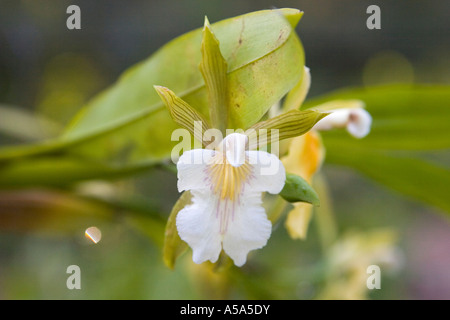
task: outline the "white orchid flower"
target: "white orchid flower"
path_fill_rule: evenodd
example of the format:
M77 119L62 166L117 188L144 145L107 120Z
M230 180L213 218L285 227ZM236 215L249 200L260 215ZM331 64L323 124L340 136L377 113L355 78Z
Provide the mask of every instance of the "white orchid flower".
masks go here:
M316 123L313 129L321 131L324 130L329 130L335 128L345 128L353 136L357 138L362 138L366 136L370 131L372 122L372 118L369 112L362 108L357 107L355 108L345 108L333 110L329 110L330 114Z
M235 113L235 106L229 104L229 77L227 61L220 51L219 42L215 36L207 19L205 18L201 49L202 58L199 66L208 94L209 119L169 89L165 87L156 85L155 89L168 109L173 120L184 129L205 147L187 151L180 156L177 163L178 179L178 188L179 192L188 191L191 196L191 203L181 203L182 209L173 210L171 214L176 214L176 218L170 220L168 235L173 231L175 224L180 239L187 243L193 251L193 261L199 264L206 261L217 262L222 250L233 260L235 265L242 266L246 261L249 252L265 246L271 234L271 224L262 205L262 192L277 194L282 191L286 180L286 172L278 157L263 151L255 151L270 143L272 149L277 149L279 141L302 135L309 131L315 123L328 114L310 110L291 110L260 122L242 124L243 133L226 133L231 129L237 129L236 117L243 116ZM209 130L217 130L221 133L218 146L213 150L206 146L204 136L208 137ZM176 244L167 246L167 260L172 265ZM176 148L175 157L180 154ZM227 134L222 141L223 134Z
M207 261L216 262L222 249L234 262L238 266L245 264L249 251L264 247L271 234L271 223L267 218L261 199L262 192L277 194L283 189L286 177L285 170L282 163L275 155L262 151L247 151L248 138L245 134L234 133L225 137L216 150L202 149L196 149L184 152L177 163L178 175L178 188L180 192L188 190L192 193L192 203L183 208L178 214L176 222L179 235L193 249L193 262L200 263ZM193 159L203 159L200 163Z
M333 100L317 106L313 109L331 113L326 117L325 117L315 124L312 130L325 131L337 128L345 128L350 134L356 138L362 138L366 136L370 133L372 122L372 118L369 112L364 109L364 102L360 100ZM298 109L301 107L308 93L310 87L311 81L310 69L305 66L304 69L302 79L288 95L283 105L283 111Z

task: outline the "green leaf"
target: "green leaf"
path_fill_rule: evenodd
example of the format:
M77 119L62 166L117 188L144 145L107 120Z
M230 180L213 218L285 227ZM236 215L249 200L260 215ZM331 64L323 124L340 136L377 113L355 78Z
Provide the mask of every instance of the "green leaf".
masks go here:
M115 162L117 154L122 154L127 150L127 162L132 162L147 158L159 159L168 157L174 144L170 140L170 134L176 127L151 86L158 85L168 87L179 97L195 108L209 120L208 98L203 78L197 67L201 60L201 51L202 29L197 29L170 42L147 60L127 71L114 86L94 99L77 117L63 137L68 140L85 139L83 143L71 149L73 153ZM227 76L230 111L230 127L235 128L247 128L259 120L269 108L292 88L301 76L304 60L302 47L289 21L284 18L283 14L289 14L291 21L294 15L301 16L301 11L290 9L259 11L223 21L211 25L220 44L220 49L229 66Z
M333 100L340 100L357 99L364 102L367 110L373 117L372 129L368 136L363 139L354 139L343 130L333 130L322 134L323 139L327 152L326 162L351 167L368 176L372 179L392 189L418 200L450 212L450 197L445 193L450 182L450 172L449 167L437 163L447 163L445 156L450 148L450 131L448 126L450 117L450 86L440 85L388 85L383 86L341 90L309 101L304 107L309 108ZM434 161L426 160L432 156Z
M285 185L283 189L280 194L286 201L291 202L306 202L318 206L320 203L318 195L315 191L304 179L297 175L286 173L286 180Z
M271 54L264 57L257 61L249 68L240 69L229 75L230 90L229 88L230 121L231 127L245 129L259 121L268 110L272 106L276 103L297 83L301 76L303 67L303 50L300 41L293 32L280 50L276 50Z
M246 133L250 138L250 143L249 148L251 149L262 146L269 143L275 139L282 140L302 135L307 132L321 119L328 114L310 110L305 111L291 110L275 117L258 123L249 128ZM276 130L277 137L272 137L272 130Z
M327 146L327 162L352 167L377 182L414 199L434 206L450 213L450 201L448 195L448 187L450 184L450 171L448 167L444 167L422 159L417 154L405 153L381 152L377 150L372 151L365 149L354 149L342 143L333 145Z
M354 99L351 99L347 100L333 100L317 106L314 106L314 110L320 111L323 112L327 112L336 110L341 109L347 109L364 108L365 106L364 102L360 100Z
M114 214L114 210L106 205L70 193L44 189L30 189L21 191L14 190L0 191L0 231L27 233L31 233L60 236L69 234L82 236L87 227L93 225L101 226L113 220Z
M113 86L98 95L87 104L75 118L60 139L46 141L35 145L14 147L0 150L0 162L16 161L20 158L45 156L55 163L66 157L88 159L94 163L101 163L122 170L144 163L161 161L169 158L171 151L176 143L170 140L172 131L178 128L152 85L161 85L170 88L179 97L195 108L205 119L209 119L208 99L204 81L198 67L201 60L202 29L197 29L183 35L168 43L146 60L128 69ZM227 63L228 100L230 105L230 128L241 128L246 129L258 121L270 107L286 94L299 80L304 66L304 55L302 46L293 29L302 15L300 11L293 9L281 9L260 11L221 21L211 25L220 44L220 50ZM85 178L97 178L95 170L87 170ZM39 181L32 180L41 184L46 184L45 178ZM33 158L27 165L32 166ZM27 177L22 177L24 184Z
M210 119L213 127L218 129L224 133L227 127L228 114L227 113L228 101L227 97L228 93L227 72L227 64L220 51L219 42L212 31L207 18L205 16L205 25L203 31L203 35L201 48L202 58L200 65L200 70L203 76L208 94L209 102Z
M132 166L120 167L89 161L83 159L67 157L58 157L42 157L0 163L0 189L4 189L45 186L56 187L66 187L76 182L92 179L93 176L99 179L116 179L146 171L159 164L154 161L145 161L137 163Z
M191 203L191 193L187 191L183 193L175 204L168 219L166 226L165 232L165 236L163 250L163 259L166 266L173 270L176 260L188 247L186 243L182 241L178 234L176 226L176 219L178 212L182 209L187 205Z
M0 134L4 134L11 137L17 138L24 141L34 141L47 138L53 136L61 129L59 125L51 120L41 116L38 116L30 111L16 106L0 105Z

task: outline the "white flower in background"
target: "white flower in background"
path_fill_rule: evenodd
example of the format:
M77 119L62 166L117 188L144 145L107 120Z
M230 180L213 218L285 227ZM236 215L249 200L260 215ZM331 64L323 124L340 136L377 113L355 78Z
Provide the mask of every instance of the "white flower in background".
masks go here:
M326 117L320 120L313 128L315 130L329 130L335 128L346 128L349 133L353 136L357 138L363 138L369 133L371 128L372 118L369 112L362 108L342 108L344 109L329 110L330 114Z
M283 189L286 177L285 170L282 163L275 155L262 151L245 151L248 144L248 138L245 134L234 133L225 137L216 150L204 149L196 149L185 152L180 158L177 164L178 174L178 188L180 192L188 190L192 193L192 203L183 208L178 214L176 224L180 238L189 244L193 251L193 262L200 263L207 261L216 262L222 249L234 262L238 266L242 266L246 261L249 251L261 248L267 243L271 233L271 223L267 218L261 199L262 192L277 194ZM268 166L273 170L266 170Z
M312 130L304 135L295 138L291 140L288 146L286 155L281 158L288 172L299 175L312 185L315 176L318 172L324 160L326 151L321 139L319 131L325 131L334 129L345 128L350 134L356 138L362 138L370 133L372 122L372 118L369 112L364 109L365 105L363 101L355 99L347 99L343 100L332 100L310 108L318 111L330 113L320 120L313 126ZM285 222L286 227L291 238L296 239L305 239L307 234L308 228L312 215L313 205L303 202L296 202L288 213ZM310 69L306 65L303 72L302 81L287 95L281 110L285 111L299 109L302 105L308 93L311 82L311 78ZM275 106L273 113L279 109Z

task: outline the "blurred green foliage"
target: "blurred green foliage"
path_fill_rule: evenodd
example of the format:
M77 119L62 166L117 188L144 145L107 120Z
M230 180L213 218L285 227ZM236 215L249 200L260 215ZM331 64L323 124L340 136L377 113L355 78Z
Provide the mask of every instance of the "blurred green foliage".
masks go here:
M0 94L7 105L0 109L0 140L5 145L50 139L35 145L3 147L0 156L0 299L146 299L227 298L300 299L323 298L449 298L450 286L441 267L449 264L448 244L450 240L448 222L433 214L450 211L449 199L445 193L450 181L448 163L450 106L449 85L413 85L412 81L448 82L448 49L441 42L449 25L435 17L446 10L443 2L412 2L407 9L390 4L383 8L382 34L363 41L369 34L357 23L365 24L365 1L354 6L321 0L320 6L307 1L300 3L286 1L286 5L306 10L299 32L306 47L306 65L312 67L313 95L343 86L366 84L382 84L395 79L409 84L346 89L307 100L307 108L335 99L362 99L374 119L372 131L364 140L354 140L343 130L323 134L327 152L324 175L329 186L317 189L321 200L306 241L291 241L279 221L266 248L254 253L246 266L215 273L209 265L197 266L192 263L189 250L181 255L173 271L164 265L162 252L166 221L178 196L173 166L163 160L171 148L167 138L174 126L153 88L154 83L174 89L208 118L207 101L198 69L200 58L200 30L188 33L129 70L105 92L90 99L125 68L146 57L165 42L192 27L198 27L206 13L212 22L271 4L246 2L233 6L216 1L194 1L198 5L150 4L132 4L125 10L106 10L106 2L81 2L85 31L94 39L99 35L93 26L108 18L114 22L101 44L110 55L106 60L81 53L66 53L38 59L40 50L26 50L21 40L40 49L44 42L57 46L54 35L42 40L56 22L64 25L66 2L62 1L45 10L36 1L2 4L0 40L8 44L0 55L3 61ZM278 16L245 26L249 42L235 61L231 59L243 25L231 19L213 26L225 56L233 61L228 67L236 87L241 79L255 77L266 87L273 84L274 92L259 96L240 96L241 101L254 101L235 119L245 119L244 125L252 125L297 82L304 61L302 46L286 21ZM368 292L360 286L367 263L386 263L381 290ZM149 19L136 20L142 10L150 14L187 16L192 20L175 19L171 25L149 31ZM82 272L82 290L68 290L66 268L72 264L80 265ZM102 229L103 239L96 245L83 237L84 230L92 224ZM390 55L368 61L373 53L392 47L412 56ZM377 187L372 180L409 196L408 202ZM86 43L79 35L70 34L73 43L63 48L69 52ZM284 64L276 65L269 59L255 70L249 66L274 52L281 53L270 58ZM62 128L86 102L86 107L61 137ZM44 66L39 79L25 72L24 68ZM100 10L119 14L96 20ZM419 252L415 249L420 238L430 245ZM33 111L23 110L10 104L34 105ZM18 15L17 24L4 15L9 11ZM355 175L345 167L361 172L371 180ZM394 267L382 259L394 255ZM257 46L253 41L261 31L263 37ZM280 31L285 30L283 43L277 41ZM421 205L419 201L434 205L438 210ZM253 82L248 90L261 90ZM149 34L157 40L150 46ZM413 33L418 38L409 43ZM410 264L400 272L402 264Z

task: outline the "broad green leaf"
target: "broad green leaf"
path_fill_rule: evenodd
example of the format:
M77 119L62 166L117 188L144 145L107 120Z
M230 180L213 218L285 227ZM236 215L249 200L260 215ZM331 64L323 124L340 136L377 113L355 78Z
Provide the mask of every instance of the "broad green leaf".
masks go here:
M170 140L170 133L176 128L152 86L159 85L170 88L174 93L209 119L208 102L207 94L201 72L197 69L201 59L201 49L202 29L198 29L182 36L167 44L147 60L127 71L115 85L92 101L79 115L66 132L65 139L82 139L90 141L71 149L71 152L115 162L117 154L127 153L127 162L137 161L144 158L154 158L159 159L168 157L173 146ZM300 78L304 60L302 46L290 23L282 14L288 14L291 20L294 15L301 16L299 11L290 9L257 12L212 24L212 28L220 44L220 49L228 65L228 82L231 126L235 128L247 128L259 120L271 106L290 90Z
M174 206L166 224L165 235L163 250L163 260L167 267L173 269L177 258L188 248L187 244L179 237L176 226L176 219L178 212L182 209L187 205L191 203L191 194L189 191L185 191L180 197Z
M449 167L438 164L438 159L444 159L450 148L450 132L449 128L450 110L450 86L440 85L387 85L383 86L343 90L318 98L308 101L305 107L309 108L333 100L340 100L357 99L364 102L367 110L373 116L372 129L368 136L362 139L354 139L344 130L334 130L321 134L327 151L326 162L352 167L380 183L418 200L450 212L450 198L445 194L450 181L450 172ZM425 159L432 157L435 161Z
M279 195L289 202L306 202L318 206L320 203L319 198L317 194L314 190L304 179L297 175L286 173L286 180L285 185L283 189Z
M44 156L49 163L58 163L59 159L66 158L68 154L97 163L105 163L109 166L122 170L145 163L168 159L175 142L170 141L172 131L179 127L173 121L152 85L167 86L209 120L207 93L201 73L198 68L201 58L201 49L202 29L198 29L181 36L165 45L149 58L126 71L114 85L97 96L87 105L79 113L61 138L34 145L0 149L0 163L21 161L19 166L25 166L24 160L18 158ZM229 100L232 106L230 110L230 123L232 127L246 129L260 119L270 107L291 89L299 80L304 63L303 47L293 29L302 15L300 11L293 9L280 9L260 11L214 23L212 27L216 36L220 43L220 49L228 65ZM97 178L95 170L87 169L83 174L85 178ZM46 184L45 176L41 181L33 179L33 183ZM32 167L34 158L29 160L27 166ZM15 178L10 171L7 176L14 180ZM24 186L26 183L26 176L21 176ZM6 165L0 168L1 175ZM69 162L77 158L67 158ZM61 180L65 180L65 175L61 175Z
M235 128L241 128L245 129L262 118L264 114L288 92L298 81L302 75L303 63L303 50L300 41L296 35L292 33L280 50L277 50L255 62L250 68L242 68L234 72L229 75L229 101L231 117L231 126Z
M205 18L205 25L203 31L203 35L201 48L202 58L200 65L200 70L203 76L208 94L209 107L209 111L212 126L220 130L224 133L227 127L227 122L228 116L227 112L228 102L227 63L220 51L219 43L212 30L206 17Z
M0 160L13 159L26 156L71 154L119 167L132 166L143 161L167 159L175 143L170 141L171 132L177 128L152 86L159 85L169 87L181 98L194 107L208 119L208 100L203 79L198 68L201 58L201 49L202 29L198 29L181 36L165 45L148 59L127 70L117 83L93 99L76 117L62 138L36 145L5 149L0 151ZM271 106L292 88L299 79L304 61L303 50L300 42L293 29L302 15L300 11L293 9L281 9L256 12L212 24L215 34L220 43L220 49L228 65L229 100L233 107L230 112L232 126L246 128L260 119Z
M248 129L246 133L250 138L250 143L249 148L251 149L262 146L269 143L275 139L282 140L299 136L307 132L321 119L327 115L327 113L322 113L310 110L303 111L295 110L291 110L275 117L264 121L259 122ZM278 137L272 137L272 130L278 130L274 132Z

